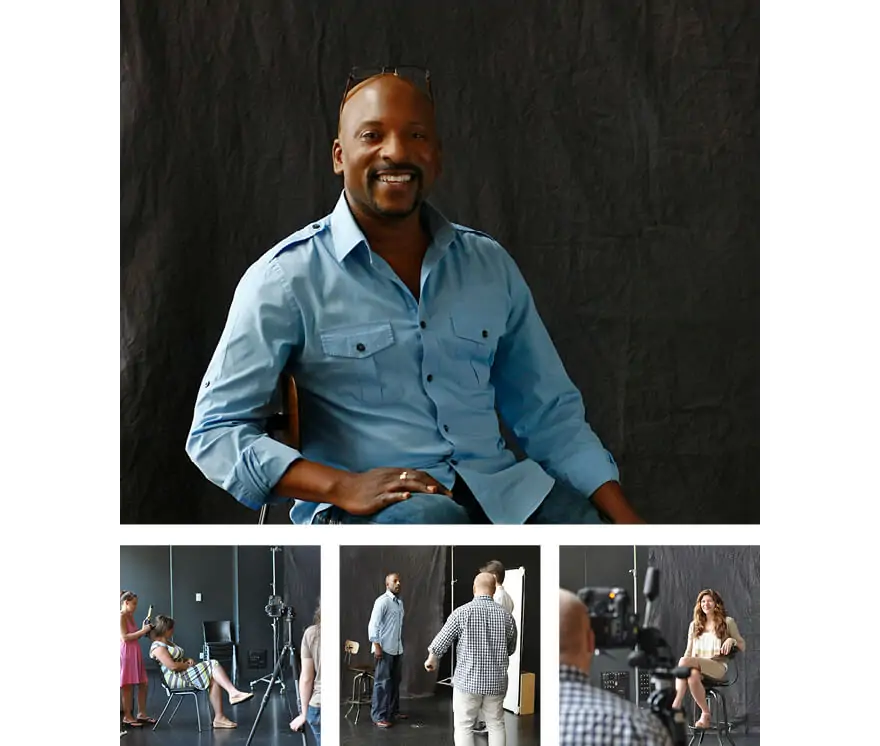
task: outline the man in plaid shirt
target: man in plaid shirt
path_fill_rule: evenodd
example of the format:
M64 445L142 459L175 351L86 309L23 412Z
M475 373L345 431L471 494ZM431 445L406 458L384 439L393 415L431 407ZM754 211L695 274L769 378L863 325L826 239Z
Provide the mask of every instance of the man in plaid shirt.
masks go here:
M480 573L473 582L474 600L454 610L428 648L429 655L424 665L428 671L436 670L440 659L455 642L457 662L453 676L454 746L472 746L474 722L481 711L488 730L489 746L505 746L506 740L504 721L503 700L507 689L509 657L516 649L517 631L511 614L493 600L496 584L494 576L488 573Z
M672 738L659 719L616 694L596 688L590 683L589 672L595 648L595 639L587 607L570 591L560 589L560 718L559 729L561 746L672 746Z

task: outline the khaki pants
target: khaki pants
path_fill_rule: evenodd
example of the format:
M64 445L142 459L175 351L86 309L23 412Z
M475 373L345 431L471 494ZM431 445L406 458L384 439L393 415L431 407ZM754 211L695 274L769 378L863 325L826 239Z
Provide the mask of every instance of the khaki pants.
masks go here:
M488 733L488 746L506 746L506 735L504 722L503 695L480 695L468 693L455 688L453 692L454 746L475 746L473 731L475 720L480 719L485 721Z

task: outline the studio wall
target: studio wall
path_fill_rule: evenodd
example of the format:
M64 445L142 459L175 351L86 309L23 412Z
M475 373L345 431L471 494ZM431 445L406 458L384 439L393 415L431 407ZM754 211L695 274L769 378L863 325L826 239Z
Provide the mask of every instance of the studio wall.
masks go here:
M435 86L446 167L432 200L451 219L494 235L517 260L570 376L585 396L590 422L617 459L628 498L647 520L658 523L758 523L759 513L759 0L634 2L561 0L550 5L519 0L474 3L336 0L318 3L247 3L240 0L183 0L175 3L123 3L121 19L121 522L254 523L257 516L204 479L183 451L198 384L221 332L235 286L246 268L279 240L330 211L342 188L329 161L339 102L350 66L406 62L428 66ZM273 508L272 520L285 520L285 511Z
M269 547L196 546L168 547L138 547L124 546L120 548L121 570L121 588L133 590L139 595L138 621L142 620L150 603L154 605L154 614L165 613L175 618L175 640L192 657L198 659L203 640L202 621L232 620L236 630L239 647L239 685L244 687L272 671L272 628L264 609L271 591L271 553ZM320 587L320 547L289 547L284 550L295 555L300 563L297 582L285 585L285 561L280 551L277 558L276 585L285 602L298 610L293 631L297 653L304 627L311 623ZM252 667L247 664L250 651L265 652L266 665ZM142 638L141 646L150 671L153 667L148 658L149 638ZM203 594L200 602L195 600L195 593Z

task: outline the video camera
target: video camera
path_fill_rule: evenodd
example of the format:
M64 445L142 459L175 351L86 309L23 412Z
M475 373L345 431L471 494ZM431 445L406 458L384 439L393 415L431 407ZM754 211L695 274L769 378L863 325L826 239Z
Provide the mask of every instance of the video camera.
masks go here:
M296 618L296 612L292 607L284 605L282 598L276 595L271 595L265 608L265 612L270 618L277 619L282 617L291 619L292 620Z
M648 698L649 708L663 723L669 732L675 746L684 746L686 737L684 711L672 708L675 692L671 682L677 678L686 678L691 674L688 667L677 667L670 647L658 629L649 625L653 603L659 594L659 569L651 567L647 570L643 591L647 604L644 621L640 624L637 615L631 611L631 596L622 588L588 587L578 591L577 596L589 611L597 650L631 649L627 662L630 667L645 669L651 674L652 693Z

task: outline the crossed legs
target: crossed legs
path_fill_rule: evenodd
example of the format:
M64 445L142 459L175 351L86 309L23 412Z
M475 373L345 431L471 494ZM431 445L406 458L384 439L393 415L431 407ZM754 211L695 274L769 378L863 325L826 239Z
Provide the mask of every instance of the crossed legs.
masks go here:
M672 706L680 709L688 688L694 700L701 711L701 716L694 726L704 728L710 725L710 713L700 667L700 659L693 657L682 657L679 662L679 666L686 666L691 668L691 675L686 679L676 679L676 694Z

